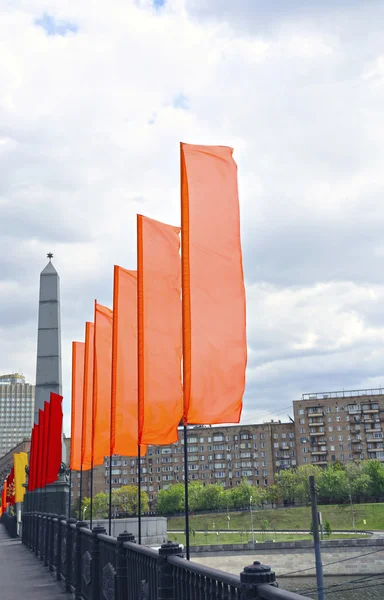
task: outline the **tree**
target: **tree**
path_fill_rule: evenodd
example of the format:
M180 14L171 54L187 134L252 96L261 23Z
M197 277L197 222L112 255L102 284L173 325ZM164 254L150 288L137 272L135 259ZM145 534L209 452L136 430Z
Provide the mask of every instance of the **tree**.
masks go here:
M295 473L291 469L280 472L278 476L278 481L277 485L281 496L286 503L290 504L294 504L295 500L296 478L297 480Z
M269 503L273 506L276 505L280 497L280 490L278 485L274 484L274 485L269 486L264 490L265 501Z
M232 488L231 493L233 505L234 508L248 508L250 504L251 495L253 499L253 503L257 504L256 499L256 489L248 483L247 479L243 479L238 486Z
M211 484L213 485L208 485L202 489L200 500L200 510L215 510L226 507L226 497L224 489L220 484Z
M384 494L384 467L382 463L376 459L372 459L363 462L362 469L363 473L369 476L370 480L369 492L371 496L377 499Z
M138 515L138 487L127 485L113 491L113 496L112 501L113 505L118 512L127 513L130 515ZM141 490L141 513L149 511L149 501L148 494Z
M159 491L157 499L157 512L160 514L172 514L184 511L185 502L184 497L184 484L181 483L170 486L167 490L163 490Z
M331 464L320 473L317 482L317 489L320 503L325 503L338 502L344 500L348 497L348 482L347 475L344 469Z
M331 525L329 520L326 520L324 526L324 532L327 537L330 537L331 533L332 535L332 530Z
M92 517L102 519L107 518L109 513L109 497L107 493L100 492L93 497L92 508ZM82 516L86 519L90 519L90 498L87 497L82 500Z
M359 499L363 499L369 495L371 480L369 474L363 471L363 462L349 462L345 467L346 474L348 482L349 492L355 500Z

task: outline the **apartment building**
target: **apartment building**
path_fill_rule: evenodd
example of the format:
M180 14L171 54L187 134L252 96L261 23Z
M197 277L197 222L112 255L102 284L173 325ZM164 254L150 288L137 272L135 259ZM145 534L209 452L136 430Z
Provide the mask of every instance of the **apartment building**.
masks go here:
M0 376L0 457L6 455L9 451L22 442L24 438L30 437L33 421L35 393L35 386L26 382L24 376L16 373Z
M383 429L384 413L384 390L379 388L368 390L358 390L303 394L302 399L293 402L298 465L309 464L325 466L330 462L337 462L346 463L352 461L375 458L384 461Z
M198 426L188 429L188 465L189 481L202 481L203 485L220 482L224 487L237 486L245 477L252 485L265 486L273 484L275 475L279 470L296 466L296 456L294 423L271 422L262 424L225 426L221 427ZM148 446L147 455L141 458L141 479L142 489L148 493L151 503L160 490L167 489L170 485L184 481L184 449L183 430L179 429L179 442L168 446ZM118 488L124 485L138 485L138 468L137 457L123 457L113 456L110 470L109 458L105 458L105 479L103 489L99 477L100 487L95 485L95 492L109 489L109 478L112 477L112 488Z

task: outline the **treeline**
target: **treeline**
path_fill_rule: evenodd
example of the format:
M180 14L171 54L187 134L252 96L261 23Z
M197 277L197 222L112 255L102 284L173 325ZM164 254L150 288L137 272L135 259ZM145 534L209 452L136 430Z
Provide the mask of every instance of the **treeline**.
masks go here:
M205 486L198 482L189 482L189 508L191 512L198 511L247 509L251 506L306 504L310 502L309 475L315 476L319 504L343 503L351 497L354 502L371 501L384 497L384 465L378 460L359 461L346 464L332 463L325 468L312 465L305 465L297 468L281 471L275 478L276 484L265 487L252 486L244 479L239 485L231 488L225 488L219 484L209 484ZM184 483L177 483L158 493L155 506L150 507L162 516L184 512ZM112 514L123 514L135 517L138 513L138 494L136 486L124 486L112 492ZM107 518L109 513L109 493L97 493L93 500L93 518ZM82 503L82 517L88 519L90 515L90 498L85 498ZM149 500L147 492L141 492L142 513L149 512ZM78 515L78 505L73 508L74 516Z
M138 512L138 491L136 486L122 486L121 488L112 490L112 515L124 514L130 516L137 516ZM94 496L92 506L92 514L93 518L106 519L109 515L109 494L101 492ZM81 517L88 520L90 516L90 498L87 497L82 500L82 510ZM143 514L149 511L149 500L147 492L141 492L141 510ZM77 501L74 506L72 511L74 516L77 517L79 506Z
M368 460L359 462L353 462L343 465L336 463L329 464L325 469L314 465L305 465L297 468L281 471L275 478L276 484L262 488L250 485L245 479L237 487L225 488L219 484L204 485L198 482L190 482L189 487L189 511L204 511L226 509L242 509L249 508L251 502L253 506L284 504L289 505L310 503L309 475L315 476L319 504L343 503L351 497L355 502L377 500L384 496L384 466L379 460ZM158 492L156 510L159 515L173 514L184 511L184 483L178 483Z

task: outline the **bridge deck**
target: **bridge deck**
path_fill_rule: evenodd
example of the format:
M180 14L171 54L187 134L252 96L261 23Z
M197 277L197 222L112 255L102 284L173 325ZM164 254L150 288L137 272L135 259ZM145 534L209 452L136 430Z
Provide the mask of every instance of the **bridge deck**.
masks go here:
M64 596L68 598L63 589L31 551L22 545L20 540L10 539L2 524L0 526L0 596L1 600L63 600Z

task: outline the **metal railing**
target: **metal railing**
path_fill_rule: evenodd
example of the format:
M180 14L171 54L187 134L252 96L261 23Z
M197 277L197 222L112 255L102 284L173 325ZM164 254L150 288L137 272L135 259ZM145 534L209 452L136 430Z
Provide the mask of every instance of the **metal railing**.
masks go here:
M125 532L114 538L107 535L103 527L97 526L90 531L85 522L50 514L34 513L24 513L22 519L22 542L33 551L48 569L52 571L58 581L62 581L67 592L74 594L75 600L250 600L254 599L275 600L309 600L309 598L278 588L272 569L257 562L244 568L239 577L185 560L180 546L171 542L162 545L158 551L135 543L133 535Z

